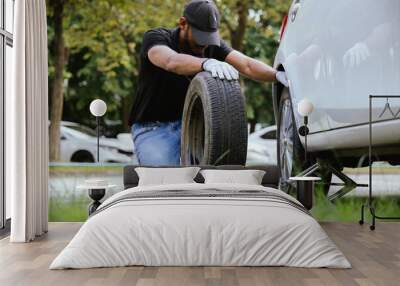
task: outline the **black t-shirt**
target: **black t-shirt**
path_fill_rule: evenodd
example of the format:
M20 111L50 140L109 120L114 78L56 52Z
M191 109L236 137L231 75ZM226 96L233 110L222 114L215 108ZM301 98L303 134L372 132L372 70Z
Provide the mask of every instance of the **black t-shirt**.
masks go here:
M150 48L156 45L165 45L179 53L179 28L171 29L158 28L147 31L144 35L142 45L140 52L140 67L135 101L131 109L129 121L130 126L134 123L140 122L169 121L181 120L186 93L192 77L179 75L165 70L154 65L150 61L148 57L148 52ZM209 46L205 51L205 57L224 61L226 57L232 50L222 39L220 46Z

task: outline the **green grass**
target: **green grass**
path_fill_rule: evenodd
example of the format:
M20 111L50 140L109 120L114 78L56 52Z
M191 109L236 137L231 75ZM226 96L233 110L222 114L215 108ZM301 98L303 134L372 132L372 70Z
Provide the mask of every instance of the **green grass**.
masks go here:
M354 197L348 198L342 198L333 203L327 200L326 196L321 193L323 192L316 192L315 205L311 212L314 217L319 221L327 221L350 222L357 222L360 220L361 210L361 206L367 202L367 198ZM400 197L381 197L374 199L373 204L375 206L377 215L381 216L400 217ZM365 212L365 220L369 222L370 214L367 209Z
M360 218L360 211L361 205L365 202L366 198L343 198L339 200L334 204L328 201L322 192L316 192L315 205L311 212L314 217L319 221L355 222L358 222ZM83 197L77 197L76 199L65 201L61 199L51 199L49 205L49 221L54 222L84 222L87 218L87 208L90 202L90 200ZM380 198L375 200L377 212L378 215L385 216L400 216L400 198L391 198ZM365 220L368 221L370 217L367 211Z
M50 196L49 205L49 221L54 222L81 222L87 220L87 212L88 206L91 202L90 198L87 196L87 192L82 191L80 192L72 190L61 184L61 190L51 189L50 191L53 196ZM94 176L105 176L119 174L122 176L124 165L120 164L51 164L49 167L50 176L54 178L57 177L60 181L64 178L73 178L77 176L83 180L83 178L88 178Z
M88 211L87 211L89 203L89 199L87 200L82 199L76 200L66 201L51 199L49 203L49 222L82 222L86 220L88 216Z
M329 202L320 190L316 189L316 194L314 207L311 212L314 217L319 221L357 222L360 220L360 209L362 204L366 202L366 198L360 198L356 197L350 198L342 198L334 203ZM51 198L49 204L49 220L53 222L81 222L87 220L87 210L90 200L87 196L69 196L63 197ZM49 170L52 176L61 175L73 176L77 174L83 175L102 174L113 174L117 173L122 174L124 165L118 164L97 164L77 164L61 165L55 164L49 166ZM400 197L382 197L374 200L377 214L381 216L400 216ZM400 168L384 167L373 167L373 173L376 174L400 173ZM368 167L355 169L346 169L345 173L368 173ZM366 221L370 219L370 214L366 210Z
M80 165L74 166L67 166L59 165L61 166L56 165L58 166L49 166L49 171L52 173L99 173L110 172L121 173L122 175L123 170L123 166L119 165L112 166L104 165L106 166L98 165L88 165L78 166Z

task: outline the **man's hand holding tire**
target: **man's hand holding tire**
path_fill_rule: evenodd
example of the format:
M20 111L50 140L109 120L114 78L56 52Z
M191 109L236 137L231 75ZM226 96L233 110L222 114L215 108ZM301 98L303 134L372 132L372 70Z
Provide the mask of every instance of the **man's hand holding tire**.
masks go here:
M234 80L238 80L239 76L239 72L232 66L229 64L225 62L219 61L215 59L206 59L202 64L202 66L203 70L211 73L212 77L216 78L217 77L221 79Z

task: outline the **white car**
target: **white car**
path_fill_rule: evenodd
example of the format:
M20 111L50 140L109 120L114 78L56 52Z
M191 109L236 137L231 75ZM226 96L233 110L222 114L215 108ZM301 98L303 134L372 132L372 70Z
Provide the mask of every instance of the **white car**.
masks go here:
M72 162L97 162L97 141L96 132L85 126L76 123L63 121L60 128L61 140L60 139L61 157L61 161ZM100 162L132 163L133 157L133 151L131 146L126 146L120 143L118 139L100 137L99 142L100 149L99 147Z
M277 165L277 156L276 131L276 126L270 126L261 129L250 134L248 138L248 145L246 165L248 166L263 165Z
M400 95L400 1L386 0L294 0L288 12L287 21L282 22L281 41L274 63L274 68L286 72L289 83L289 89L279 84L273 84L273 101L276 121L278 126L278 161L283 182L302 168L301 163L305 138L299 135L298 128L303 125L303 119L297 111L297 104L305 97L312 102L315 108L309 119L308 150L312 158L326 159L339 169L345 166L354 167L367 164L366 156L369 139L369 95ZM386 160L393 164L399 164L400 120L400 99L389 99L390 108L385 109L386 99L373 100L372 116L375 159ZM397 115L397 121L393 115Z
M128 149L133 151L133 153L135 153L134 146L131 133L121 133L117 134L117 139L120 143L122 145L126 147L124 148L128 148Z

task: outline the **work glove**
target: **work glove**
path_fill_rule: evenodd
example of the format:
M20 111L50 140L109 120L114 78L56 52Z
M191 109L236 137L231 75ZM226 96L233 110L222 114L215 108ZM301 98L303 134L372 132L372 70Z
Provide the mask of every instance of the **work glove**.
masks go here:
M278 71L275 75L277 81L281 83L286 87L289 87L288 78L287 80L286 73L282 71Z
M343 63L346 68L352 68L361 64L361 62L365 61L370 55L370 51L368 47L365 43L361 42L360 42L358 43L357 43L344 54L343 59Z
M211 73L214 78L218 77L221 79L233 80L237 80L239 77L239 73L234 67L229 64L225 62L219 61L215 59L210 58L203 62L202 67L204 71L207 71Z

